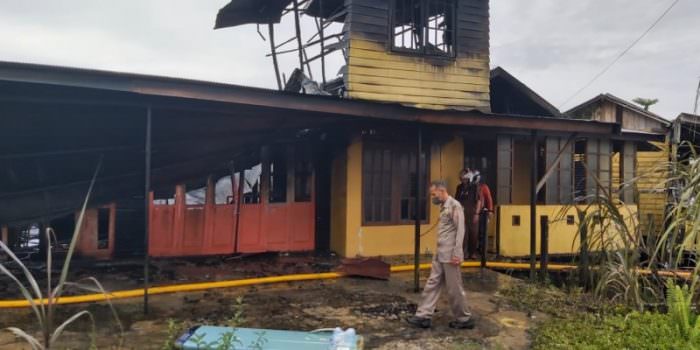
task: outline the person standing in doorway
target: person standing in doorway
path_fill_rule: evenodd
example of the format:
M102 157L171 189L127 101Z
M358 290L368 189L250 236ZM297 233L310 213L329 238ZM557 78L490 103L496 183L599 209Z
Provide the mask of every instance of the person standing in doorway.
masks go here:
M450 328L461 329L472 329L475 325L471 314L466 305L461 274L461 264L463 260L464 220L463 209L460 203L448 194L447 185L445 181L435 181L431 183L430 191L432 203L440 207L436 253L433 257L431 271L422 294L422 300L414 316L407 318L409 324L422 328L430 328L432 324L432 318L443 287L447 290L450 305L454 320L449 323Z
M477 201L479 210L478 213L478 225L479 247L479 252L485 252L484 248L490 214L494 212L494 207L490 189L481 176L480 171L476 170L472 174L471 180L477 192Z
M460 174L460 184L457 188L455 197L460 203L464 209L465 227L465 239L463 243L463 248L464 256L471 260L476 258L477 248L478 244L479 216L481 209L481 204L479 198L478 188L473 181L474 174L479 172L466 168Z

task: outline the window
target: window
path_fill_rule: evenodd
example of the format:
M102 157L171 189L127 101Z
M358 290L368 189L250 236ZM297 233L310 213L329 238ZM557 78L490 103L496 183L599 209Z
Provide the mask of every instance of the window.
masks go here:
M243 204L256 204L260 203L260 186L262 170L262 164L258 163L258 164L250 168L243 171Z
M98 219L97 242L98 246L97 248L101 250L109 248L109 241L110 221L110 217L111 209L107 207L108 208L99 208L97 213Z
M311 201L312 178L313 172L313 165L310 158L309 149L302 147L296 147L295 160L294 191L295 202L307 202Z
M175 205L175 196L176 196L174 188L169 188L167 189L155 189L153 192L154 197L153 201L153 205Z
M415 150L412 153L410 145L383 144L366 142L364 146L363 159L363 218L365 224L403 224L413 222L415 218L416 163ZM421 158L421 180L424 184L422 187L425 200L421 202L420 214L421 220L427 220L427 204L428 194L427 187L429 176L427 172L427 153L422 153Z
M269 193L269 203L283 203L287 201L287 180L288 176L287 171L287 156L283 149L279 148L274 151L270 160L269 177L269 182L270 186Z
M202 187L190 190L187 191L185 197L186 201L186 205L204 205L206 202L207 186Z
M392 0L391 28L393 29L391 41L393 50L421 53L426 55L454 57L455 27L456 0Z
M233 185L231 175L229 175L219 179L215 184L215 192L214 194L215 204L220 205L228 204L232 204L234 199L233 192Z

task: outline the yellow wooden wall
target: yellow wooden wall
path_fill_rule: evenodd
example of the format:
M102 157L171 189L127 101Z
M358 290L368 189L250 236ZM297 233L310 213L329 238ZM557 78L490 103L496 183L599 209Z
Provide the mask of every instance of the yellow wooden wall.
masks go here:
M639 211L641 228L645 232L653 223L654 227L654 231L659 232L662 228L667 198L666 190L664 181L668 178L668 173L663 166L669 162L669 151L667 143L657 142L651 143L662 150L651 152L637 152L637 165L636 174L639 178L637 183Z
M532 161L531 163L532 153L532 146L530 141L522 141L516 140L514 143L513 170L514 169L512 176L512 197L511 202L514 204L526 204L530 203L531 173Z
M490 72L488 56L471 58L459 57L444 65L435 65L430 63L428 58L387 52L386 45L361 39L350 39L346 83L348 95L351 98L408 104L422 108L443 109L448 108L477 109L490 112L490 101L489 88Z
M333 168L334 188L337 187L335 181L345 178L343 190L333 190L337 193L345 192L346 196L334 197L332 202L331 233L331 246L334 251L342 256L350 257L359 256L379 256L412 254L414 250L414 225L362 226L362 140L359 136L351 142L344 155L339 156ZM457 185L459 173L463 164L464 143L460 137L456 137L443 145L433 145L431 149L430 174L431 180L443 179L447 181L451 193ZM421 239L421 253L434 253L436 242L436 231L432 230ZM437 220L438 212L435 206L431 205L430 210L430 223L421 226L421 232L427 232Z
M490 21L488 0L458 0L455 17L453 57L426 55L416 52L400 52L391 48L393 30L390 26L390 1L354 0L345 2L347 13L343 31L346 48L346 66L343 75L348 98L397 103L431 109L457 109L490 111L490 96L489 29Z
M541 242L541 235L540 216L548 216L550 222L548 239L549 243L548 248L549 254L568 255L577 253L580 247L580 238L578 234L578 219L575 207L558 205L538 205L536 211L537 221L536 252L540 254ZM530 255L530 207L526 205L502 205L500 209L500 255L511 257L521 257ZM638 207L632 205L624 207L621 211L626 217L630 228L634 223ZM616 236L618 232L606 232L606 241L611 239L615 242L621 242L620 238ZM520 216L520 225L513 225L513 216ZM568 223L566 218L571 215L575 216L573 224ZM592 246L590 250L595 251L598 247Z

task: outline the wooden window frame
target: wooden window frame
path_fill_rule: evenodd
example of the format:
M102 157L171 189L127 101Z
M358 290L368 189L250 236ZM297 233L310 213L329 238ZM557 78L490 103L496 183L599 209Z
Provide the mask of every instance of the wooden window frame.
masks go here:
M401 201L404 197L402 195L401 181L393 181L399 177L400 170L396 166L400 160L399 158L401 154L407 154L410 156L415 152L414 145L403 143L375 141L373 140L364 140L362 149L361 170L362 179L361 184L361 218L362 226L393 226L408 225L416 222L414 217L403 220L401 218ZM366 154L368 146L384 151L389 150L391 153L391 176L390 180L391 186L389 216L391 220L377 221L368 221L365 211L367 203L365 191L365 187L367 179L367 172L365 168ZM424 149L423 152L425 156L425 167L422 182L424 183L423 188L425 214L425 218L421 220L421 224L428 224L430 220L430 200L428 191L430 180L430 154L429 149ZM414 202L409 204L409 208L415 205Z
M441 58L452 59L456 58L458 49L457 44L458 34L458 0L414 0L420 2L421 11L420 15L424 23L421 29L421 42L418 48L409 48L395 45L395 14L397 7L396 5L398 1L406 1L404 0L390 0L389 5L389 16L388 36L387 45L390 51L400 53L433 58ZM427 9L432 1L444 1L449 2L452 8L452 22L450 51L441 51L444 53L434 52L428 52L426 43L430 40L426 39L429 35L428 33L430 28L429 21L429 17Z

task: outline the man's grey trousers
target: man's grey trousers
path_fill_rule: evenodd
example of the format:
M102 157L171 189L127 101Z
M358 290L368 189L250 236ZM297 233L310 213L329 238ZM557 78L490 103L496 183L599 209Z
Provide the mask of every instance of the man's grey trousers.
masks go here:
M422 294L422 301L417 310L416 316L423 318L431 318L434 313L443 287L446 287L450 305L454 318L459 321L466 321L471 318L471 314L466 305L460 266L447 263L439 263L437 259L433 259L431 271L430 275L427 281Z

